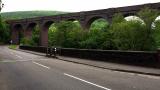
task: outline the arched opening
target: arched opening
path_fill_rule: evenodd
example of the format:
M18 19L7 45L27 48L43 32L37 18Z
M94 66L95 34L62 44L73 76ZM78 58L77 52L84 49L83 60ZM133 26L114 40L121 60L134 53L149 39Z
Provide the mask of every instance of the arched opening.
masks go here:
M49 28L48 33L48 46L55 46L55 37L56 39L55 33L57 32L56 23L52 23Z
M108 21L102 18L98 18L100 19L97 19L93 21L92 22L90 25L90 31L95 30L106 31L108 29L109 25Z
M160 16L156 17L156 19L152 22L152 26L151 24L152 29L154 29L159 26L160 20Z
M126 17L135 16L137 14L133 13L127 13L122 16Z
M25 31L25 37L30 39L32 36L32 32L35 28L37 24L35 23L32 23L28 24L28 25Z
M160 16L158 16L155 20L155 21L160 20Z
M24 31L23 28L21 24L17 24L13 26L12 35L12 40L13 44L19 44L21 40L22 37L23 39L23 35Z
M138 21L143 24L145 24L145 23L142 19L137 16L129 16L125 17L125 20L128 21Z
M81 39L79 39L83 36L80 34L84 31L81 28L81 26L79 22L80 21L78 21L74 19L70 19L68 20L62 21L58 23L54 23L50 26L48 34L49 38L48 36L49 40L49 46L61 47L70 48L78 48L79 46L78 44Z
M106 46L108 50L108 45L107 47L106 43L108 44L109 41L107 39L108 35L107 34L109 31L108 32L109 28L109 24L107 20L102 18L103 17L95 17L91 19L90 19L88 23L88 27L90 27L89 30L89 32L87 32L87 37L80 43L81 47L81 48L90 49L106 49Z
M32 38L30 44L33 46L39 46L40 45L39 40L40 42L40 29L39 25L35 25L32 31Z
M153 36L155 40L157 48L159 48L160 46L160 16L158 16L152 24L152 28L154 31L154 35Z
M92 30L93 28L97 27L97 29L101 29L104 28L102 29L109 27L109 22L105 19L103 17L97 16L98 17L94 17L90 19L87 23L86 27L88 30Z
M39 31L40 33L39 27L36 23L32 22L34 23L29 23L26 27L24 31L24 36L21 41L20 44L23 45L37 46L39 45Z

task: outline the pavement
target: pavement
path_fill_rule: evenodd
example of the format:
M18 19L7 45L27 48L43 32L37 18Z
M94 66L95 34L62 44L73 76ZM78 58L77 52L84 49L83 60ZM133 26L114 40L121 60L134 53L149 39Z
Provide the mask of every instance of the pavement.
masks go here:
M43 56L29 53L20 51L18 50L12 50L7 48L9 47L5 46L0 46L0 90L159 90L160 82L160 77L158 76L147 75L141 74L132 73L117 71L106 69L95 67L88 65L76 63L71 62L54 58L50 58Z

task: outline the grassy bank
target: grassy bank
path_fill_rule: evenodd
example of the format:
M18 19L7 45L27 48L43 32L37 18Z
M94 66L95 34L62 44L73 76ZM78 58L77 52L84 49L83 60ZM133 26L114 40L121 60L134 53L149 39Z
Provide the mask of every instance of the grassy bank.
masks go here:
M10 45L9 47L10 49L14 49L14 50L19 46L17 45Z

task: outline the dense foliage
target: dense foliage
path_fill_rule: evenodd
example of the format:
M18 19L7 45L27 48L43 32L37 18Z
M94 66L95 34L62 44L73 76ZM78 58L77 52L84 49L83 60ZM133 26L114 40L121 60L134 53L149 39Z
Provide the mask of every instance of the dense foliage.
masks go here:
M8 25L2 20L2 19L0 15L0 42L1 44L8 43L10 39L10 34Z

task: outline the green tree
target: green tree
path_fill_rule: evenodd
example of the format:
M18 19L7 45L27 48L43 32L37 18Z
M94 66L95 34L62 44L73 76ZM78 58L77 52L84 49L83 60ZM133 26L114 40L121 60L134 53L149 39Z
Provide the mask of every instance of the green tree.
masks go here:
M82 34L83 32L79 24L80 23L76 21L72 22L74 21L62 21L62 22L54 24L55 25L51 26L51 30L49 30L49 42L50 46L66 47L67 48L79 48L79 40L80 42L83 38L82 39L83 34Z
M145 26L138 21L124 21L120 23L114 24L116 26L113 26L112 31L111 30L113 37L113 41L116 46L118 50L141 50L142 45L143 47L142 41L143 43L143 35L145 30Z
M155 50L156 48L156 46L154 36L154 30L152 30L151 26L153 21L154 21L158 14L158 11L147 8L144 9L142 9L139 13L138 11L138 16L142 19L144 20L145 24L144 24L138 20L126 21L124 20L122 15L120 14L115 15L114 19L113 17L113 22L110 28L110 33L112 37L112 39L114 43L113 45L114 45L118 48L116 49L125 50Z
M143 37L144 35L144 41L142 42L143 44L144 45L140 48L145 49L150 49L148 48L152 49L150 48L155 49L155 45L156 46L153 34L154 32L152 29L152 24L155 20L159 13L159 11L156 11L158 10L147 8L145 8L143 9L139 12L138 11L138 16L145 22L146 26L146 32L145 30Z
M109 24L105 19L101 18L97 20L96 20L91 24L90 31L95 30L99 30L104 31L108 30Z
M159 20L155 22L154 33L153 37L154 35L154 39L156 43L156 47L159 48L160 48L160 20Z
M39 44L40 38L39 40L40 36L40 30L38 26L37 25L34 29L32 34L32 38L30 42L31 45L38 46Z
M3 43L8 43L10 39L10 36L9 27L2 19L0 15L0 42Z
M49 46L55 46L56 42L56 35L57 29L55 25L56 24L52 24L49 29L48 34L48 40Z

